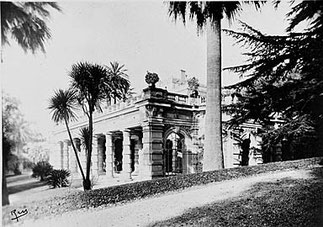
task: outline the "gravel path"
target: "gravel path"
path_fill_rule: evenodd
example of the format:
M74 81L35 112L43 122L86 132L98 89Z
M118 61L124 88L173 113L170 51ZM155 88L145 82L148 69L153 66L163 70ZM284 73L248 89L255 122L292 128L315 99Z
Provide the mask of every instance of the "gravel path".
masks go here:
M49 217L45 217L39 220L24 220L22 216L20 221L12 224L11 226L75 226L79 227L84 226L118 226L122 227L131 226L145 226L180 215L186 210L190 208L202 206L211 203L239 196L243 192L251 188L255 183L269 181L273 181L287 177L298 178L310 178L309 171L305 170L288 171L262 174L255 176L226 181L200 186L193 187L182 191L169 193L112 207L73 211L64 214L60 216Z

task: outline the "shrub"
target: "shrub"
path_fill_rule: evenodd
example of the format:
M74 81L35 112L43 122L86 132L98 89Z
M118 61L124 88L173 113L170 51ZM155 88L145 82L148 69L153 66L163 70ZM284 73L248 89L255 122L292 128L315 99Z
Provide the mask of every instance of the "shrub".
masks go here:
M23 168L26 169L30 170L31 169L32 170L35 166L35 164L31 161L27 159L24 159L23 162Z
M19 169L19 160L18 156L14 154L10 154L9 157L7 165L7 168L9 172L13 172L16 175L20 175L21 173L21 171Z
M52 170L50 174L49 175L46 180L47 184L53 187L53 188L60 187L67 187L69 186L69 182L67 178L70 176L70 172L67 170L62 169L58 170L54 170L56 169Z
M40 161L42 162L38 162L32 169L33 172L32 177L39 178L40 178L40 181L44 181L45 180L47 176L49 176L53 169L52 165L45 161Z

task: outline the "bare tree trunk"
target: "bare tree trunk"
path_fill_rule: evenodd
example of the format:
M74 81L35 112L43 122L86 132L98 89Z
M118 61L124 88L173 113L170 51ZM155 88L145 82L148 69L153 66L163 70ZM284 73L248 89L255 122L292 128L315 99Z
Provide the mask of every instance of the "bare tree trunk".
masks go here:
M65 118L65 122L68 133L70 140L72 146L76 157L77 163L81 172L82 178L84 182L85 180L85 176L80 162L79 157L77 153L77 151L72 137L68 124L67 120Z
M219 19L212 24L207 22L207 89L206 110L205 133L204 156L203 171L210 171L224 168L222 145L222 124L221 101L221 32L221 19Z
M2 164L3 162L2 169L2 206L10 204L9 203L9 196L8 192L6 179L5 176L5 159L3 154L2 161L3 159Z
M22 142L18 142L17 147L18 164L18 170L20 173L21 175L23 172L23 160L22 153L23 147ZM19 141L21 141L20 139L19 137Z

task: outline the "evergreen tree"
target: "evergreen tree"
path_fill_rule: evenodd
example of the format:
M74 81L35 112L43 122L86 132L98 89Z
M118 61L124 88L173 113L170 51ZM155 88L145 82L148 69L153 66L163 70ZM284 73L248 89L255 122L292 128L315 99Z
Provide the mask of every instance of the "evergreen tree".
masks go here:
M281 36L267 35L242 22L242 31L238 32L230 30L224 31L231 36L241 45L249 48L249 52L244 54L248 57L247 63L243 65L227 68L245 78L245 80L227 88L233 89L238 98L238 103L225 106L225 111L233 115L230 125L234 126L249 121L256 121L264 126L263 141L263 152L268 153L273 145L283 141L288 141L288 149L295 152L288 158L298 158L316 155L322 150L323 126L323 42L323 3L319 1L304 1L292 7L287 16L290 22L286 30L288 34ZM309 22L309 27L299 32L295 32L298 25L303 22ZM280 127L272 127L274 116L279 116L282 121Z

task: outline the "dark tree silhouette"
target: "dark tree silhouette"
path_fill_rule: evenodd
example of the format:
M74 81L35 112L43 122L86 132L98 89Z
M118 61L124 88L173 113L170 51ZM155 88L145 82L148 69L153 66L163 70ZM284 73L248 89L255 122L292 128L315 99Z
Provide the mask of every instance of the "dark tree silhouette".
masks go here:
M246 79L228 88L234 89L239 96L239 102L225 107L226 111L234 116L231 122L232 126L251 120L257 121L263 125L265 130L263 137L264 152L270 152L271 147L282 141L288 141L295 151L294 158L306 157L316 155L322 150L323 126L323 97L322 93L323 87L323 48L321 44L323 39L323 4L319 1L304 1L292 7L287 16L290 23L286 30L288 35L279 36L265 34L242 22L242 32L228 30L224 31L233 37L242 45L247 46L250 50L246 54L249 58L246 64L228 68ZM309 23L309 27L299 32L294 32L298 24L305 21ZM283 120L282 126L273 128L272 119L276 116Z

